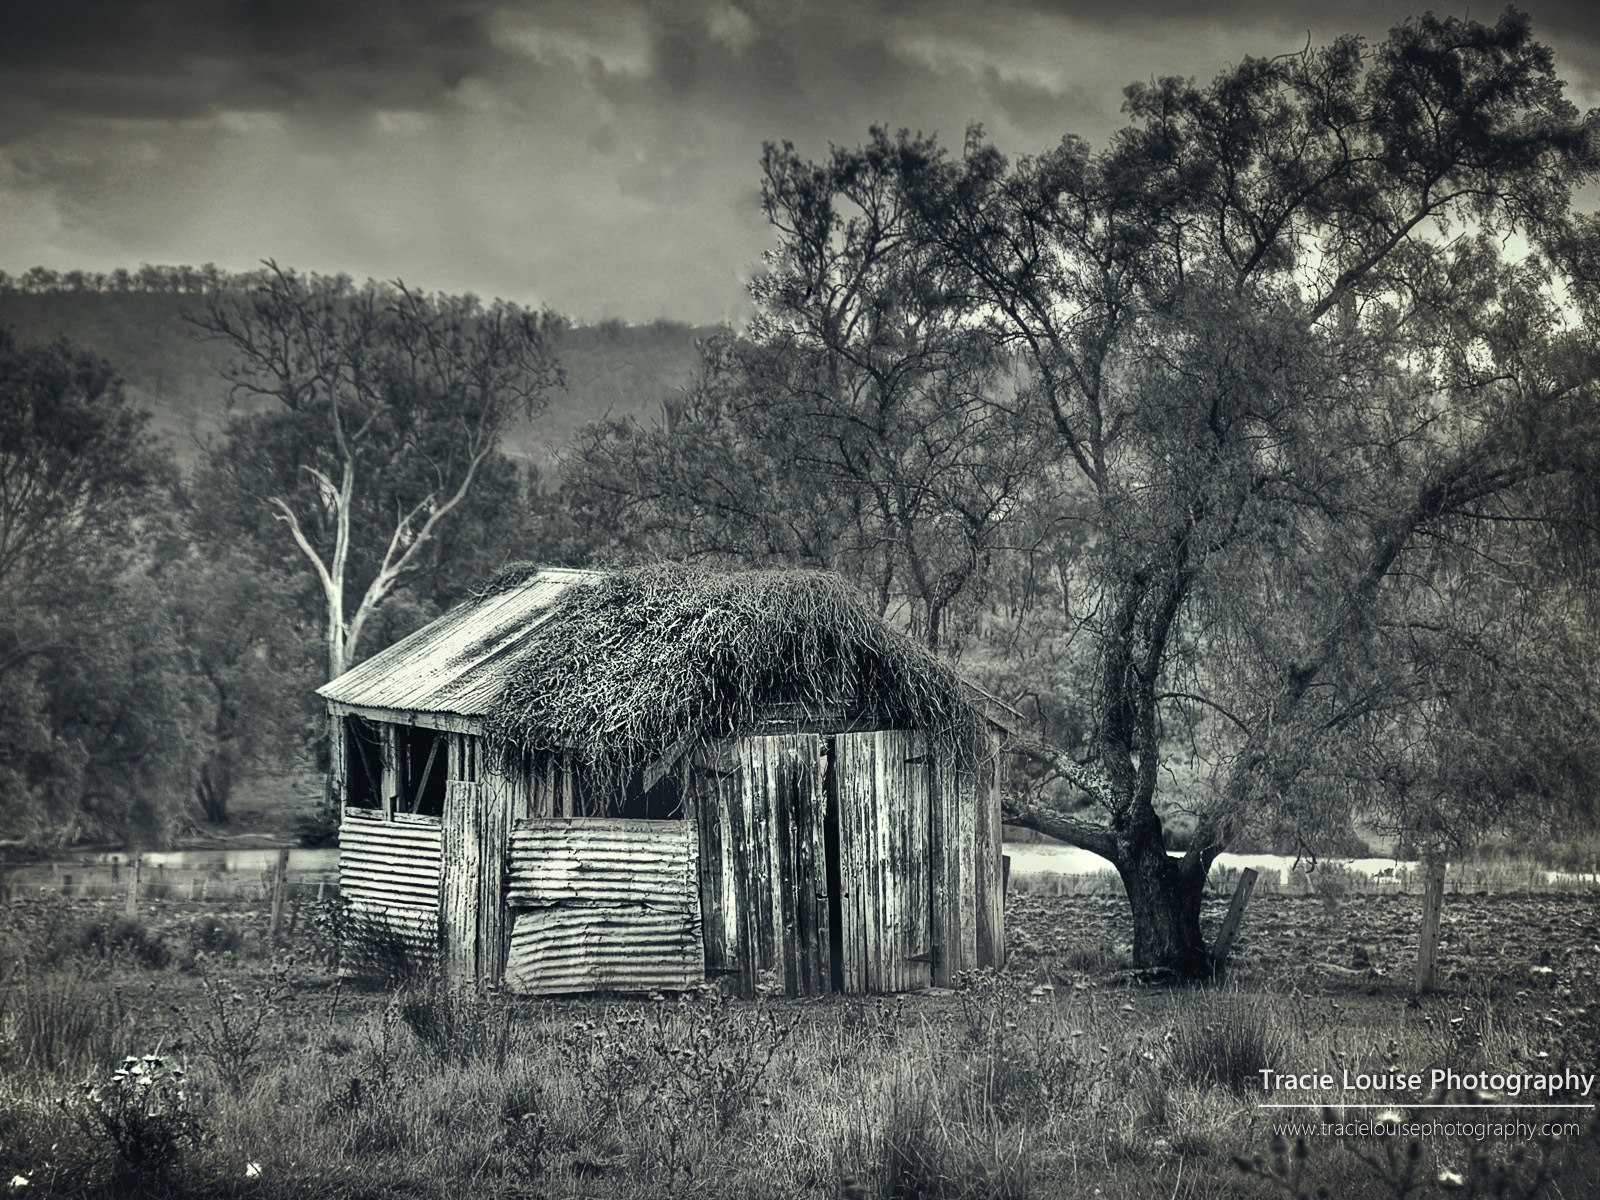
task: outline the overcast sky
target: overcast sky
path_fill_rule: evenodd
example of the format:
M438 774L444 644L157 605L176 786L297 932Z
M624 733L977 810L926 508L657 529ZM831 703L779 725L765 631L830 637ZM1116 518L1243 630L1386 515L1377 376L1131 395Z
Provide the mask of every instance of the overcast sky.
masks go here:
M1373 0L1241 0L1211 5L1174 0L967 0L671 0L665 3L529 0L0 0L0 269L16 274L33 265L103 270L145 262L249 268L260 260L547 305L579 318L739 320L746 310L744 283L769 241L756 198L762 141L789 139L808 155L860 141L872 123L936 133L957 148L966 125L979 121L1007 153L1038 152L1073 131L1101 145L1118 123L1122 85L1173 73L1208 79L1243 56L1282 53L1350 31L1375 39L1425 5ZM1593 0L1536 0L1527 6L1581 109L1600 105L1600 10ZM1492 22L1502 7L1449 10Z

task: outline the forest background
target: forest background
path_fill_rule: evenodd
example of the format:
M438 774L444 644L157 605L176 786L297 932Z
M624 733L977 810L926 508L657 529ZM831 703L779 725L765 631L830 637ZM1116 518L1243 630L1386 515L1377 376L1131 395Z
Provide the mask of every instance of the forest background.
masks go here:
M762 204L776 243L752 286L758 316L739 334L669 325L584 327L506 304L300 273L270 263L248 277L183 266L98 275L30 270L0 295L6 431L0 540L3 834L37 847L98 838L152 846L229 818L241 780L319 774L315 684L423 624L513 559L586 566L681 558L709 565L798 565L840 570L884 616L1023 714L1006 793L1011 816L1115 861L1135 905L1135 959L1198 968L1198 889L1218 850L1256 846L1312 855L1364 850L1368 835L1424 856L1455 856L1493 830L1564 836L1591 823L1600 708L1594 630L1596 220L1571 203L1595 178L1594 124L1564 100L1551 55L1511 11L1493 25L1423 17L1374 46L1352 38L1271 61L1247 59L1208 85L1167 79L1126 92L1127 127L1099 151L1070 136L1038 158L1009 159L974 128L959 150L884 129L815 163L772 145L761 160Z

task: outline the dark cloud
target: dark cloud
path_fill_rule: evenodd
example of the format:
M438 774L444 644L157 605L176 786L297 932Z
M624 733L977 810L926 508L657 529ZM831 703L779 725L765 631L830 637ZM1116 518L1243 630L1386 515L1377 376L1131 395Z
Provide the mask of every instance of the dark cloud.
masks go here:
M1378 39L1410 9L1396 0L1339 5L1253 0L1197 6L1190 0L1032 0L979 4L961 0L365 0L0 0L0 268L19 271L36 262L101 269L145 261L209 261L243 268L268 255L296 265L544 301L584 316L723 318L743 311L742 282L769 241L755 199L761 142L789 139L810 155L862 139L871 123L938 133L952 147L975 121L1009 152L1041 151L1070 130L1101 144L1118 123L1123 85L1171 73L1208 78L1248 54L1278 54L1349 31ZM1533 7L1536 31L1552 42L1581 103L1600 103L1600 35L1591 3L1554 0Z

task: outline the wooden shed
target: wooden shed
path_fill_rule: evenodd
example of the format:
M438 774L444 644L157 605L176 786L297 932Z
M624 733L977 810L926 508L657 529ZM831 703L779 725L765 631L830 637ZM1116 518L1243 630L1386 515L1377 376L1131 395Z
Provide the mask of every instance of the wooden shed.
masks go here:
M340 870L343 893L368 926L387 927L452 975L528 994L685 989L713 979L741 993L893 992L952 983L961 971L1001 964L1004 952L998 759L1006 712L860 605L836 577L810 571L715 573L668 567L609 573L515 567L442 617L321 688L335 727L334 788L341 801Z

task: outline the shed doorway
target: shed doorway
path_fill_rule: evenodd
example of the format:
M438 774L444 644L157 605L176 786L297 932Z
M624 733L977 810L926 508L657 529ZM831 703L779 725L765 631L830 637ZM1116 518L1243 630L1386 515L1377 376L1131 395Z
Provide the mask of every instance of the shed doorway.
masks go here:
M907 730L828 735L810 733L750 737L705 752L695 766L702 927L708 976L736 978L737 989L746 996L774 987L792 995L910 990L931 985L934 961L933 827L925 736Z

